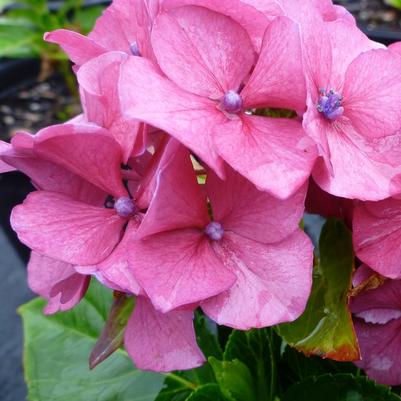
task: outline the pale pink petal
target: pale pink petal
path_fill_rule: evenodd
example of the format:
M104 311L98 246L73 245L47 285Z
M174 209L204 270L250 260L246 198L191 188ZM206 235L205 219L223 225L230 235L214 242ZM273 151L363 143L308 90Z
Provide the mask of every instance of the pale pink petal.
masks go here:
M89 284L90 277L78 274L75 270L73 266L67 263L43 256L37 253L32 252L30 260L28 264L28 282L30 289L48 300L48 304L45 309L45 314L52 314L61 311L69 310L79 303L85 294Z
M401 42L397 42L392 44L389 46L389 49L399 55L401 55Z
M142 141L141 134L143 135L143 128L141 123L131 120L127 120L122 117L118 92L118 82L120 74L121 64L127 57L124 53L118 52L109 52L91 60L81 67L77 74L77 76L82 96L82 100L87 120L96 124L101 127L107 128L112 136L121 146L123 153L123 161L126 163L132 154L137 141ZM137 150L141 151L144 146L140 143Z
M214 173L209 173L206 184L207 194L212 206L214 220L221 223L225 231L232 231L246 238L264 243L279 242L297 229L304 213L304 204L307 186L306 184L291 197L284 201L273 197L267 193L258 190L252 183L230 168L226 168L226 180L222 181Z
M270 245L266 245L253 241L232 233L225 233L222 244L216 243L214 247L223 263L237 276L237 281L228 291L205 301L201 305L205 313L217 323L238 329L247 330L253 328L259 328L296 320L303 312L311 290L313 258L313 247L311 242L304 233L298 230L296 233L281 242Z
M263 9L259 11L251 1L233 0L164 0L162 5L163 9L168 10L186 5L207 7L212 10L230 17L246 29L254 45L255 49L259 51L266 28L270 21L282 13L281 9L275 0L267 0L263 2Z
M117 215L113 209L100 208L76 201L64 195L56 193L43 191L38 191L30 194L22 204L14 208L11 217L12 227L17 233L20 240L36 252L75 265L86 265L95 264L105 259L111 252L119 241L122 228L126 221Z
M240 25L227 16L209 10L203 7L188 6L175 9L166 14L162 14L156 19L152 34L152 43L157 60L164 73L174 82L183 89L198 95L215 99L221 98L227 91L232 90L238 91L241 85L254 63L254 54L248 34Z
M131 245L129 262L139 283L148 295L157 309L166 312L183 305L191 304L215 295L230 288L235 281L235 277L223 264L217 257L205 234L201 230L185 229L154 235L146 239L134 241Z
M4 153L5 152L10 150L11 147L12 146L7 143L3 141L0 140L0 173L4 173L8 172L16 170L14 169L16 168L11 165L10 165L5 162L1 158Z
M130 252L131 245L135 238L137 229L140 223L137 219L130 219L129 223L121 240L116 247L108 257L100 263L94 267L100 273L102 277L121 288L121 290L134 294L139 294L141 289L135 277L128 260Z
M209 222L206 198L199 185L192 164L188 150L177 142L170 142L161 161L158 169L155 173L156 185L153 196L146 214L138 231L138 236L141 238L157 233L184 228L197 227L202 230Z
M45 34L43 39L48 42L58 44L67 54L71 61L79 66L96 57L106 52L107 50L89 38L73 31L63 29L59 29Z
M126 196L127 192L122 182L120 168L122 161L122 153L121 148L117 142L108 135L107 131L99 128L64 124L60 125L52 126L41 131L36 135L35 140L34 151L38 156L61 166L87 180L102 189L109 194L117 197Z
M193 323L193 311L172 311L168 313L161 313L155 310L150 301L142 297L137 297L134 311L125 330L124 343L126 350L135 363L136 367L142 370L148 370L160 372L168 372L176 370L182 370L191 369L200 366L205 362L205 358L197 344Z
M316 158L316 148L312 140L305 135L301 125L298 121L285 119L277 119L243 115L241 119L237 119L215 126L213 137L216 147L222 158L236 170L252 182L260 189L268 192L274 196L285 199L295 193L305 182L309 177Z
M396 169L386 164L374 160L371 155L371 150L366 150L366 143L355 133L350 125L340 125L336 127L326 124L326 137L330 151L330 159L331 169L329 170L323 159L318 159L313 172L313 177L316 183L325 191L333 195L345 198L365 200L380 200L391 196L395 191L395 186L400 186L400 184L394 180L400 172L401 168ZM377 153L376 158L380 158Z
M362 135L366 137L374 137L390 135L400 130L401 124L401 110L399 106L401 102L401 57L391 51L379 49L369 51L357 57L347 70L343 94L344 98L343 106L344 108L344 115L350 119L354 128ZM378 71L385 71L385 74L378 73Z
M401 278L401 201L394 199L388 199L380 202L369 202L365 204L360 204L355 208L353 226L353 239L356 256L374 270L383 275L390 278Z
M356 287L360 285L371 277L371 276L376 273L370 268L366 265L364 264L359 267L358 267L353 276L352 283L354 287Z
M121 107L127 118L134 118L150 124L172 135L195 153L207 164L222 175L222 161L218 156L210 137L210 132L215 125L228 118L217 109L217 104L207 99L185 92L159 74L153 65L146 60L136 57L131 57L123 64L120 85Z
M246 108L253 108L265 106L276 108L283 108L295 110L302 110L306 108L306 87L304 75L300 37L298 25L286 17L277 17L269 26L266 31L264 38L261 52L255 68L247 84L241 93Z

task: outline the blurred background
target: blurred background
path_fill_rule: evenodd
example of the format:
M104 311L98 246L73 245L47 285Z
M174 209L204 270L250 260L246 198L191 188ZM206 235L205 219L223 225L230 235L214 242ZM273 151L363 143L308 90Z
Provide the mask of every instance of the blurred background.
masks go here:
M80 108L75 79L69 62L57 46L46 43L42 39L44 33L61 27L74 30L85 34L89 32L95 21L110 1L98 0L67 0L63 1L39 0L0 0L0 139L7 141L18 131L23 130L33 132L52 124L63 122L80 113ZM26 278L26 266L29 256L28 250L18 242L9 224L9 217L12 207L21 202L32 189L30 182L19 173L0 174L0 351L0 401L22 401L26 399L26 390L23 378L22 361L22 346L23 340L21 323L16 311L19 305L26 302L34 296L27 287ZM356 18L361 29L373 39L386 44L401 40L401 0L337 0L336 3L345 6ZM321 220L311 219L307 228L315 237L321 224Z

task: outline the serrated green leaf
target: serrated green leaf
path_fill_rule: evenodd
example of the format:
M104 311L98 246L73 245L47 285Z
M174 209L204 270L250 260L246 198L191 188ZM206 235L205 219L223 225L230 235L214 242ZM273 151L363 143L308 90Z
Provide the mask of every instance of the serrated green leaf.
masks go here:
M99 336L111 305L112 297L111 291L95 282L91 286L86 296L79 305L69 312L61 313L51 316L45 316L42 311L46 301L38 298L21 307L19 312L23 317L25 345L24 355L25 369L25 376L29 391L28 400L33 401L87 401L91 400L104 401L153 401L162 387L164 376L136 370L126 352L120 349L112 355L109 359L92 371L88 368L88 357Z
M340 361L351 361L359 359L359 349L348 305L348 295L351 285L351 281L354 264L354 259L351 234L343 222L336 219L329 219L323 228L319 244L320 252L320 259L318 265L314 269L313 288L304 314L293 323L280 325L277 330L287 343L308 355L316 355Z
M212 367L221 390L225 397L230 401L256 401L256 397L253 379L250 371L246 365L237 359L230 361L220 361L213 357L209 357L209 362Z
M246 365L250 370L255 383L256 399L262 401L271 401L275 400L276 393L277 377L276 361L278 358L279 345L277 336L269 329L256 329L245 332L234 330L229 337L224 353L224 360L229 361L237 359Z
M207 384L196 389L186 400L187 401L226 401L226 399L222 393L218 385L216 384Z
M291 387L284 396L281 401L368 401L401 401L400 397L390 391L390 388L378 385L364 377L356 377L346 374L330 375L330 374L315 378L311 378Z

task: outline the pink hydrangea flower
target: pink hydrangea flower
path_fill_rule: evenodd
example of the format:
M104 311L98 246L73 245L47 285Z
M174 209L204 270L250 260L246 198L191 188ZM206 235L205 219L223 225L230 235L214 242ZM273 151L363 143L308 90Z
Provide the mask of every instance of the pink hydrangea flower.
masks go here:
M401 367L399 363L401 342L401 303L400 299L401 289L401 280L389 280L376 289L364 291L351 300L351 308L354 315L354 323L361 351L362 360L356 363L358 367L364 369L368 376L373 379L382 384L393 385L397 385L401 384ZM364 276L369 276L369 273L374 273L364 265L358 269L357 274Z
M358 258L382 275L394 279L401 279L401 200L391 198L378 202L371 202L359 203L355 209L354 213L353 228L353 239L355 252Z
M267 326L296 319L303 312L310 290L313 253L311 242L297 227L304 211L305 186L286 201L277 200L266 193L257 190L251 183L228 167L226 181L220 181L213 172L209 172L204 192L197 182L187 151L176 155L167 166L159 171L155 198L137 232L138 238L130 245L130 264L139 283L159 311L167 312L182 306L200 303L205 313L218 323L242 329ZM210 201L213 218L208 215L207 197Z
M287 198L303 185L309 176L316 157L315 147L311 140L305 136L300 121L287 119L276 119L250 115L245 111L261 107L268 107L301 110L305 108L306 96L299 34L297 24L284 17L278 17L269 25L264 37L261 53L253 70L255 56L249 35L239 24L226 16L202 7L187 6L174 9L157 17L152 31L151 40L158 64L167 77L163 77L149 61L132 57L123 64L120 85L121 104L126 116L144 121L169 133L189 148L220 175L224 176L222 159L261 189L281 198Z
M331 22L309 24L307 29L303 29L303 38L309 87L308 110L304 118L304 128L318 144L321 156L316 165L313 174L315 181L327 192L340 197L365 200L381 200L400 190L398 181L394 180L400 172L400 163L394 166L383 154L386 144L380 144L380 139L390 136L394 142L394 133L398 139L401 125L401 109L397 105L401 100L401 58L392 52L371 41L349 21L341 19ZM386 70L386 74L378 73Z

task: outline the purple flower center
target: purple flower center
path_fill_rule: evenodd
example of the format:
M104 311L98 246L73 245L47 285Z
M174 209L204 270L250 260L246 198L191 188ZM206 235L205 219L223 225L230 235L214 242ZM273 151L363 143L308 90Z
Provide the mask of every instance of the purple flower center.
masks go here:
M114 208L118 215L121 217L125 218L130 217L138 212L138 209L133 200L129 197L125 196L126 197L121 197L116 200L114 204Z
M206 235L208 235L211 240L218 241L222 239L224 234L224 230L221 224L217 222L213 221L212 220L206 227L204 231Z
M332 89L329 91L323 89L319 92L321 93L317 107L318 111L324 115L324 117L330 120L335 120L343 114L344 110L342 106L342 102L343 98L340 94Z
M237 113L241 111L243 106L243 101L241 95L235 91L231 90L227 91L229 92L226 92L222 99L221 104L222 108L229 113Z
M132 44L131 42L130 48L132 55L136 56L141 57L141 53L139 49L138 44L135 40Z

